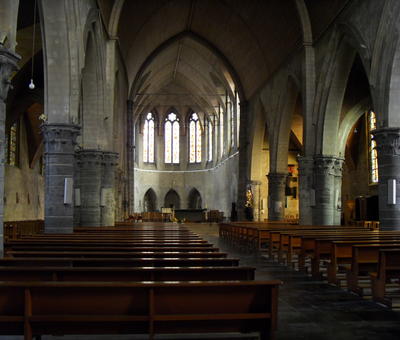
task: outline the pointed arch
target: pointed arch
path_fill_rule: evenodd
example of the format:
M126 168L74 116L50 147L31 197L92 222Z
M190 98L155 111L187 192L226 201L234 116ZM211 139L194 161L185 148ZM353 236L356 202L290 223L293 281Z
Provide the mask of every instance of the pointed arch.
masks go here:
M156 211L157 209L157 197L155 191L151 188L149 188L146 192L143 199L143 211L145 212L149 212Z
M202 198L200 193L196 188L192 188L188 196L188 208L191 209L201 209L202 207Z
M164 121L164 162L168 164L180 164L180 118L177 112L172 108L168 110Z
M192 112L189 116L188 123L189 155L189 163L201 163L202 159L202 129L201 125L200 116L196 112Z
M142 64L138 71L132 84L129 96L130 99L133 100L140 86L142 76L155 58L163 51L173 44L185 38L193 39L195 41L199 43L209 50L219 58L231 76L236 86L239 96L241 102L246 100L245 92L239 77L236 71L229 61L227 57L214 45L209 41L200 35L192 31L185 30L173 36L165 41L152 51L146 59Z
M180 209L180 197L178 193L175 190L171 189L167 192L167 193L164 199L164 207L171 207L175 209Z

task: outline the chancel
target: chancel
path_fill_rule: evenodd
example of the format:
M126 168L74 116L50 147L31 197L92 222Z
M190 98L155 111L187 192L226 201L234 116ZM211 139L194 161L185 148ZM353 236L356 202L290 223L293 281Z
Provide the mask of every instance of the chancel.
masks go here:
M0 339L87 339L214 339L398 339L400 335L399 315L400 269L400 85L400 46L399 37L400 0L0 0L0 197L0 318Z

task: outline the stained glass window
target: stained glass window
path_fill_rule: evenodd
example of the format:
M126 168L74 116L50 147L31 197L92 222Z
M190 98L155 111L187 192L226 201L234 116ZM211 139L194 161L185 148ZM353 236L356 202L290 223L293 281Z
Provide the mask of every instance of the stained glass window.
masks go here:
M165 163L169 163L178 164L179 162L179 119L176 114L171 112L167 117L165 121Z
M234 130L233 111L233 107L231 99L229 95L230 94L227 94L227 98L226 105L227 114L228 136L227 135L229 145L232 147L234 144Z
M155 123L154 116L152 113L148 113L144 124L143 135L143 161L149 163L154 163L154 140L155 132L154 134L155 128Z
M224 150L224 119L222 110L220 110L219 117L219 122L220 146L220 156L222 157Z
M200 163L201 161L201 153L202 149L201 136L201 127L199 118L197 114L193 113L190 118L189 121L189 162L192 163Z
M372 137L371 131L375 129L376 129L376 116L374 112L369 110L368 115L368 121L369 147L369 156L370 178L370 182L373 183L378 183L378 163L376 146L376 142Z
M7 140L7 152L8 150L7 156L8 164L13 166L17 166L18 164L18 122L16 122L10 127L10 131Z
M237 147L239 147L239 142L240 124L240 103L239 96L237 91L235 91L236 110L236 129L237 129L236 133L237 143Z
M213 157L213 128L211 120L208 120L208 161L212 161Z

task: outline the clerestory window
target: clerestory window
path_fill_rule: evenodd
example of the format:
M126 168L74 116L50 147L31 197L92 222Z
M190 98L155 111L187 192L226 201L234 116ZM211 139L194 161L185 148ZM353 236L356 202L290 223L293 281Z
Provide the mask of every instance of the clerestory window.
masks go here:
M170 112L165 121L164 129L165 145L165 163L179 164L179 135L180 125L178 116L174 112Z

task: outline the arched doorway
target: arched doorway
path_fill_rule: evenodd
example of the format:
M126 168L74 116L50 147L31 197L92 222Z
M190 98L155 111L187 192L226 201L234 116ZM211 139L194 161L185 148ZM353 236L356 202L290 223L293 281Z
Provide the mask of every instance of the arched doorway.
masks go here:
M188 208L191 209L201 209L202 207L202 200L201 196L199 192L196 188L193 188L190 192L188 198Z
M176 191L172 189L166 194L164 201L164 207L170 207L176 209L180 209L180 198Z
M144 196L143 203L144 201L144 210L145 212L149 212L156 211L156 204L157 198L155 193L153 189L149 188L151 189L148 189Z

